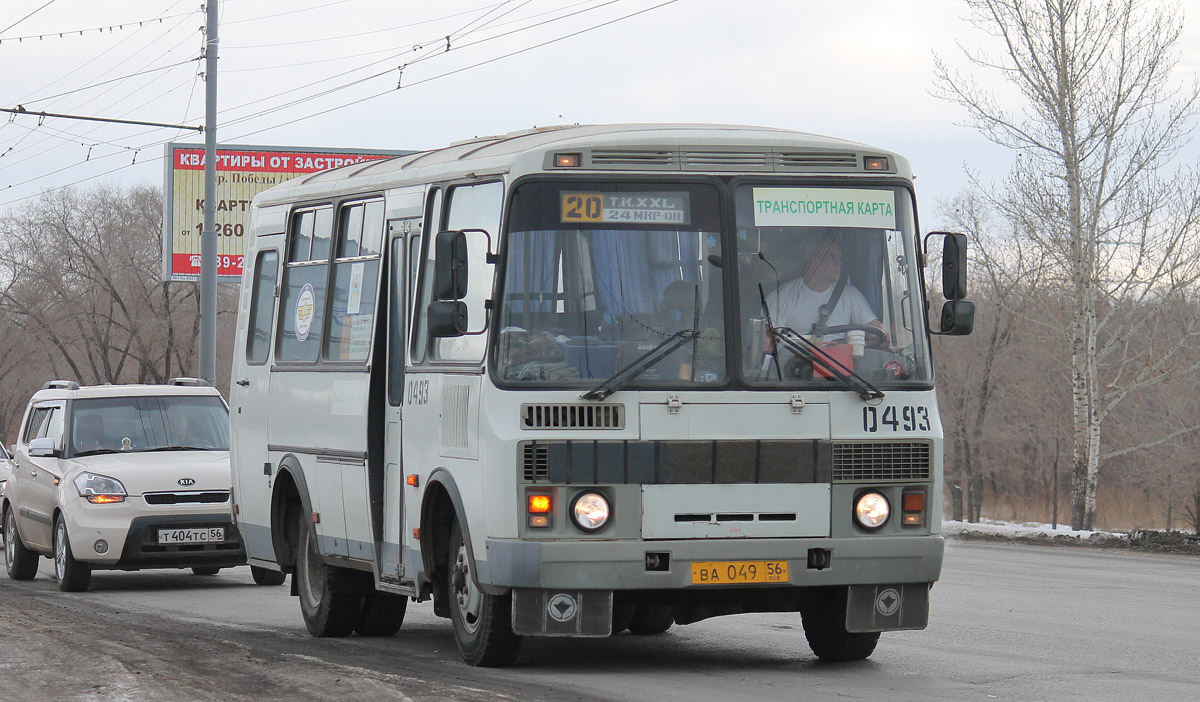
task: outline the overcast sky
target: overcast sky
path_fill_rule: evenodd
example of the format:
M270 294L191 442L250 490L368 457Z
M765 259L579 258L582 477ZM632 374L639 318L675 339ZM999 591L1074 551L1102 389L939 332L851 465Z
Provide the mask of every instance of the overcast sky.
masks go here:
M962 0L675 0L221 0L218 139L221 143L380 149L427 149L468 137L559 123L710 122L764 125L837 136L901 152L914 166L923 227L937 225L937 203L962 189L964 162L988 179L1002 178L1012 157L963 125L962 109L931 96L934 54L970 71L955 43L986 48L990 39L966 22ZM198 1L4 0L0 5L0 107L174 124L203 125L204 113L200 29L206 21ZM162 142L203 140L194 132L110 125L2 114L0 126L0 209L22 204L44 189L105 183L162 182ZM1199 16L1186 28L1178 77L1190 81L1200 70Z

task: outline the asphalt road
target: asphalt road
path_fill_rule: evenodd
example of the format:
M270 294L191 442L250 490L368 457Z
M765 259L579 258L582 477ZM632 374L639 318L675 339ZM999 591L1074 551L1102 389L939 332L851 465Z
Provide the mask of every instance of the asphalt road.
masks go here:
M713 700L1176 700L1200 698L1200 559L1040 547L948 542L943 579L933 588L930 626L925 631L884 634L872 659L855 664L823 665L810 654L797 615L763 614L713 619L650 637L624 635L602 640L527 639L518 666L502 670L470 668L458 659L448 621L434 617L430 603L411 604L402 632L391 638L314 639L308 636L288 587L256 587L244 566L205 578L182 571L96 572L91 592L72 594L58 592L47 560L35 581L19 583L0 576L0 698L19 700L406 700L651 700L658 702Z

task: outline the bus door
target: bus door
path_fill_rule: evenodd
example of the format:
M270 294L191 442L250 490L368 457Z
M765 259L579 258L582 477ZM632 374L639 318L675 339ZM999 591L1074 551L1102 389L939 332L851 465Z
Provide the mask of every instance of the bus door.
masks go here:
M411 551L405 558L406 544L411 543L405 523L404 504L406 484L402 451L402 420L405 383L406 342L411 303L409 270L411 258L409 254L414 248L419 251L421 236L421 219L419 215L422 199L420 189L389 195L388 214L413 214L413 216L389 219L386 284L387 308L386 337L378 335L375 367L387 370L376 377L386 377L382 416L384 468L382 498L382 527L380 557L380 579L382 583L412 584L416 570L413 565ZM393 206L397 204L402 205L398 211ZM379 348L387 350L382 354L378 353ZM372 416L378 416L373 407Z
M273 470L268 453L267 423L271 357L283 233L257 237L252 261L248 255L245 265L251 276L244 279L236 347L234 351L232 381L230 387L231 451L234 497L237 507L237 520L250 560L268 563L277 563L270 530L270 498ZM282 233L284 208L278 208L278 226Z

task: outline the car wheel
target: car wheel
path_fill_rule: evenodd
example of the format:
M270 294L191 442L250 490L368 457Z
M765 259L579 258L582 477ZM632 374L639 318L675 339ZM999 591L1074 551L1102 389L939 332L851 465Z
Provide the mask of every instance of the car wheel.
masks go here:
M12 580L30 580L35 577L38 569L38 557L36 553L26 548L17 530L15 516L11 509L6 509L4 516L5 552L6 567L8 575Z
M401 627L407 609L408 598L397 594L377 591L365 598L354 632L362 636L393 636Z
M654 635L666 632L674 623L673 607L669 605L640 605L635 610L633 616L628 625L630 632L637 635Z
M802 611L803 628L812 652L824 662L858 661L868 658L876 647L880 634L876 632L857 633L847 631L845 627L848 588L840 587L808 603Z
M283 584L286 579L286 575L282 572L256 566L251 566L251 573L255 584L262 586L277 586Z
M55 576L60 590L64 592L79 592L86 591L90 585L91 571L91 565L80 562L74 558L71 548L64 519L60 513L56 520L54 535L54 554Z
M222 569L218 567L191 567L192 573L198 576L214 576Z
M305 624L311 635L318 637L345 637L352 632L357 622L362 603L362 596L356 593L348 586L349 576L341 572L343 569L325 564L319 554L312 526L302 519L299 523L300 535L296 568L293 574Z
M475 579L471 562L459 524L456 519L453 525L449 545L448 582L451 619L457 647L464 661L473 666L500 667L511 665L517 659L523 639L511 630L511 594L500 596L487 594L480 589Z

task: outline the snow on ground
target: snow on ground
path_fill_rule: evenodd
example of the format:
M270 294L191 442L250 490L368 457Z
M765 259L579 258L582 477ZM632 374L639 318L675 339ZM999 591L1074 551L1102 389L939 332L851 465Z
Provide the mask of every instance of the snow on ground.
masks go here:
M984 518L978 524L952 520L942 520L942 531L944 535L953 535L966 533L989 534L1019 538L1056 537L1066 537L1087 540L1096 535L1104 539L1129 539L1128 534L1098 531L1073 531L1069 525L1058 524L1056 528L1048 524L1030 522L1018 523L997 521Z

